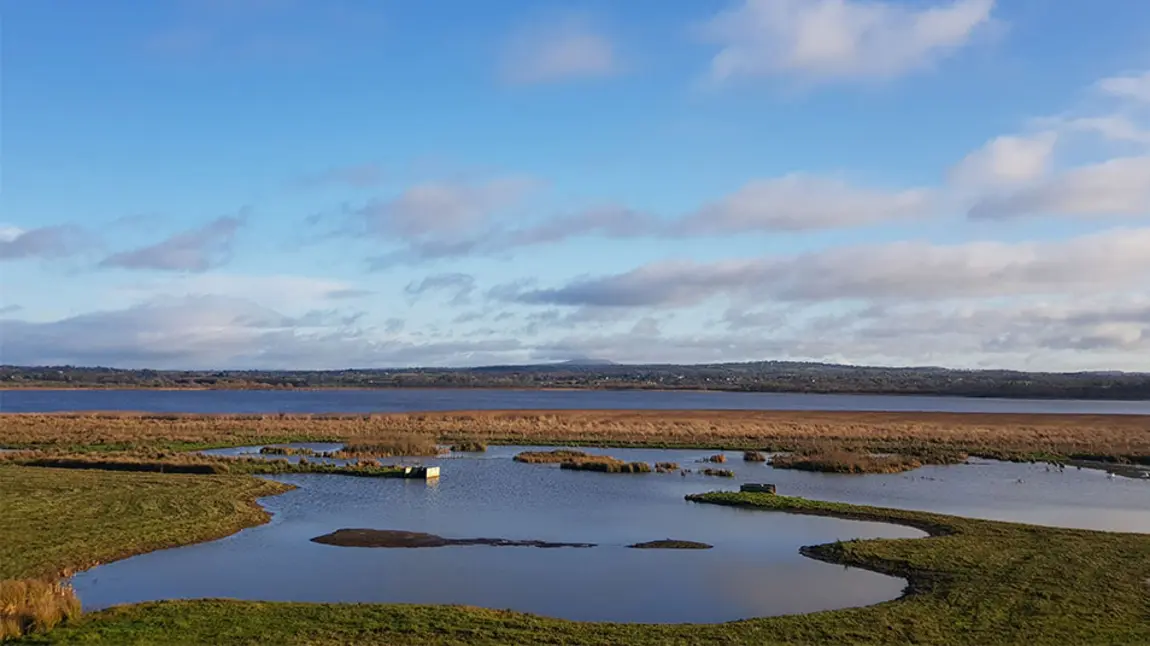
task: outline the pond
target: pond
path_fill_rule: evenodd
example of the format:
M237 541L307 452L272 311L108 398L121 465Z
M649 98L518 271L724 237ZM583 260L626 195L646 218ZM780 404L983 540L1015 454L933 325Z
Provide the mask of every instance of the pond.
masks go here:
M844 476L781 470L741 461L741 453L726 453L735 479L673 474L610 474L564 471L554 465L520 464L510 458L527 447L492 447L489 452L419 460L443 468L439 482L312 475L277 476L299 489L261 501L274 514L271 523L214 542L150 553L78 573L73 581L86 609L153 599L215 597L288 601L464 604L516 610L576 620L636 622L713 622L872 604L898 597L905 581L872 572L814 561L798 554L799 546L856 538L923 537L918 530L885 524L742 510L685 502L684 494L737 487L742 482L773 482L786 494L1053 524L1150 531L1149 483L1088 470L1044 471L1042 467L989 462L922 469L902 475ZM460 546L411 549L344 547L313 543L311 539L343 528L365 528L427 532L449 538L495 538L597 544L591 548ZM693 470L708 451L589 449L628 460L673 461ZM699 541L715 546L707 550L634 550L626 545L665 538ZM254 453L258 448L214 450L218 454ZM317 445L299 445L327 451L340 445Z

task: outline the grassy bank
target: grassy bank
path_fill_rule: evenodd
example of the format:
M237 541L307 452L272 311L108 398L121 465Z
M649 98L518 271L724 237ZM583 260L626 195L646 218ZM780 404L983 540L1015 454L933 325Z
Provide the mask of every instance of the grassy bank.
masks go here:
M268 515L255 501L258 497L276 494L290 489L288 485L242 476L159 474L41 468L0 465L0 579L54 576L140 553L223 537L241 529L266 522Z
M294 463L286 459L265 459L250 457L209 456L196 453L180 453L170 452L58 453L50 451L30 451L0 455L0 464L8 463L26 467L160 473L214 475L227 474L269 475L302 473L370 477L403 477L405 470L396 466L383 465L379 461L362 459L346 464L308 461L305 457Z
M391 438L417 436L444 444L472 441L493 444L709 448L793 452L830 446L859 452L897 453L919 458L942 452L1004 459L1088 459L1150 463L1150 417L1146 416L754 411L485 411L469 412L360 415L281 415L55 414L0 414L0 447L47 447L70 450L184 449L309 441L384 442Z
M715 493L692 497L696 502L739 506L754 509L901 523L927 530L932 538L842 542L803 549L811 557L908 577L911 592L902 599L863 608L708 625L635 625L568 622L511 612L460 607L364 604L308 604L243 602L219 600L164 602L116 608L91 615L29 643L159 644L177 642L193 644L505 644L538 643L587 645L690 644L813 644L817 643L981 645L1150 644L1150 536L1047 528L759 494Z

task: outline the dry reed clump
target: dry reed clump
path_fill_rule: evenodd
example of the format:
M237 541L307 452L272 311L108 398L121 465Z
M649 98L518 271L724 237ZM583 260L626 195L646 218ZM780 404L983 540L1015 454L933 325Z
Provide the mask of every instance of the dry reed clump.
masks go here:
M912 470L922 466L922 462L913 457L902 455L875 455L837 450L826 450L805 454L797 454L777 456L772 460L772 467L820 472L850 474L888 474Z
M316 456L317 452L312 449L304 447L300 448L292 447L263 446L259 452L266 455L303 456Z
M58 625L79 616L81 612L80 602L71 586L60 582L27 579L23 580L0 580L0 640L12 639L35 632L46 632Z
M861 452L923 456L939 450L1003 459L1096 459L1150 464L1150 416L1057 414L1041 415L953 413L810 411L483 411L354 415L163 415L132 413L72 413L58 414L0 413L0 446L96 450L115 450L254 445L310 441L368 442L415 434L432 440L471 441L505 444L605 445L745 449L775 452L804 450L826 445Z
M626 462L608 457L576 460L561 463L560 468L566 470L572 470L591 471L607 473L650 473L652 469L649 463L641 462Z
M679 466L678 463L672 462L655 462L655 468L656 472L661 473L674 472L679 470Z
M513 457L514 461L526 463L559 463L577 460L595 458L597 457L582 451L574 450L557 449L550 451L528 451L522 452Z
M766 462L766 456L761 452L752 450L744 451L743 460L746 462Z
M697 471L701 474L707 476L726 477L731 478L735 477L735 473L729 469L704 468Z
M717 454L707 457L702 461L713 463L726 463L726 456L722 454Z
M434 437L428 435L410 434L402 434L377 440L348 442L342 449L332 452L327 456L337 458L346 458L369 457L374 458L418 456L435 456L444 454L445 450L438 445Z

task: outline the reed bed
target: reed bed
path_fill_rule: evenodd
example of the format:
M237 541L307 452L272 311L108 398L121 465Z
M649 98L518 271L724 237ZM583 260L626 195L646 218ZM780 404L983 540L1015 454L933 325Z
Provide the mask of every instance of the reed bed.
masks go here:
M81 610L80 602L71 586L60 582L35 579L10 580L0 580L0 640L13 639L34 633L46 632L67 621L79 617Z
M369 458L435 456L445 454L446 450L439 446L435 437L426 434L402 433L391 436L370 440L358 440L348 442L343 448L328 454L329 457L342 458L353 458L364 457Z
M655 470L660 473L674 472L679 470L679 464L674 462L655 462Z
M749 450L744 452L743 457L744 462L766 462L767 460L766 456L762 453L758 451Z
M560 463L560 468L566 470L592 471L606 473L652 473L652 466L645 462L627 462L611 458L598 458L596 459L584 459L564 462Z
M0 447L49 447L73 450L180 449L311 441L378 442L416 434L433 442L471 440L491 444L552 444L556 445L709 448L788 452L829 444L845 450L918 456L940 450L1001 459L1085 459L1150 464L1150 415L1061 415L776 411L481 411L469 412L350 415L199 415L116 413L0 414Z
M832 473L851 474L886 474L897 473L916 469L922 466L922 462L912 457L903 455L884 455L878 456L847 451L835 451L831 450L806 454L778 455L772 461L772 465L776 468Z

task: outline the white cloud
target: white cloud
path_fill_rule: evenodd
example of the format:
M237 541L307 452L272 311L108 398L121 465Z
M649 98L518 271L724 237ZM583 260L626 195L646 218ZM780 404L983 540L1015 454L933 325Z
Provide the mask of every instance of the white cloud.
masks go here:
M1150 70L1130 75L1111 77L1098 82L1099 89L1106 93L1116 97L1133 100L1150 104Z
M853 186L839 179L800 174L750 181L737 191L700 209L676 224L674 228L683 233L732 233L754 231L797 231L852 227L892 220L907 219L929 215L932 199L931 191L920 189L887 192Z
M1116 215L1127 216L1150 216L1150 156L1111 159L1100 163L1069 169L1035 185L1005 194L985 197L969 211L972 218L995 219L1035 215L1063 215L1087 217Z
M428 182L412 186L390 200L371 202L353 212L364 224L368 233L384 236L396 236L406 238L417 238L430 235L455 234L473 229L484 224L496 213L517 204L536 183L524 178L509 177L480 182Z
M702 263L682 261L652 263L624 273L593 278L576 279L561 287L542 289L522 287L492 290L493 297L531 305L654 308L690 307L724 295L741 303L859 301L923 301L1027 295L1111 292L1150 282L1150 228L1113 230L1060 241L1009 243L987 241L948 245L911 241L824 249L796 255Z
M872 0L744 0L735 7L716 16L705 28L706 35L722 47L711 62L711 77L719 81L742 77L792 75L816 81L897 77L929 66L968 43L975 31L990 21L995 0L956 0L915 8L905 4Z
M610 38L596 29L585 16L563 16L545 23L537 23L524 28L512 38L505 52L501 71L504 79L515 84L534 84L581 78L603 77L613 75L621 71L615 46Z
M220 217L200 227L173 235L155 244L110 255L101 262L101 266L129 269L146 269L168 271L202 272L225 263L230 259L232 243L239 228L243 225L247 212L246 208L239 215Z
M1049 170L1058 136L1056 132L1045 131L1027 136L1001 136L991 140L982 147L968 155L951 170L950 180L958 186L977 188L994 188L1028 183L1042 178Z
M208 295L224 298L260 302L280 311L299 312L339 302L345 302L370 293L347 281L282 274L274 275L253 275L213 272L201 274L189 274L139 282L117 289L115 294L121 302L153 301L167 297L193 298Z
M1150 130L1140 126L1127 116L1118 114L1100 116L1080 117L1066 120L1061 123L1063 127L1078 131L1094 133L1109 141L1116 142L1126 142L1142 144L1150 144Z
M15 260L31 258L50 259L73 255L96 246L96 240L86 231L80 227L69 225L60 225L25 229L13 226L0 226L0 260Z
M418 342L382 338L357 326L358 316L340 317L320 314L290 317L249 300L210 295L158 298L121 309L98 311L49 322L37 323L8 319L0 321L0 341L5 361L20 365L102 365L136 368L230 368L331 369L368 366L449 365L502 362L522 347L515 339L491 339L467 342L445 341ZM388 320L386 334L396 334L401 326Z

